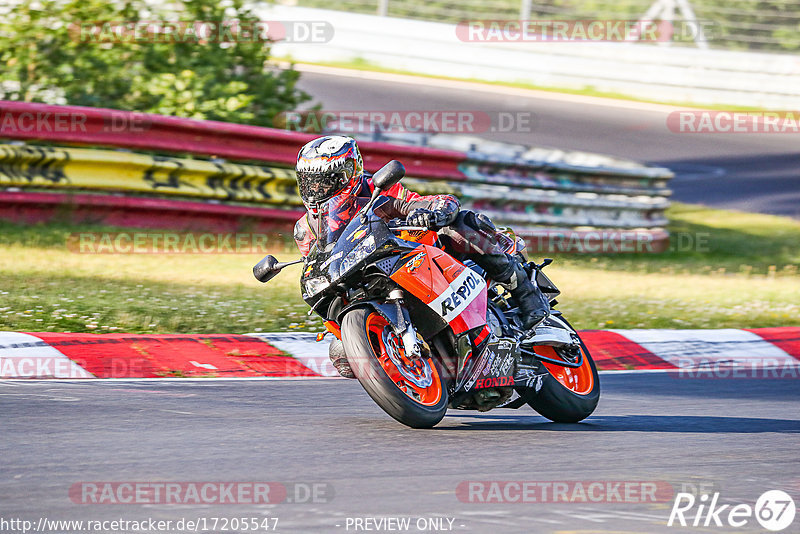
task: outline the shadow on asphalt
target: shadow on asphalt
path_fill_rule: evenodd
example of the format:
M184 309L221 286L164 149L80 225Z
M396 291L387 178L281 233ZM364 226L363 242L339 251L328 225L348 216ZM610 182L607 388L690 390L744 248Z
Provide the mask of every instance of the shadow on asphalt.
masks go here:
M451 430L472 431L489 430L493 431L502 430L516 431L525 430L584 432L653 432L705 434L728 433L750 434L761 433L800 433L800 420L711 416L635 415L613 416L592 416L580 423L574 424L553 423L536 416L498 415L483 415L449 414L434 430ZM470 419L453 424L453 419Z

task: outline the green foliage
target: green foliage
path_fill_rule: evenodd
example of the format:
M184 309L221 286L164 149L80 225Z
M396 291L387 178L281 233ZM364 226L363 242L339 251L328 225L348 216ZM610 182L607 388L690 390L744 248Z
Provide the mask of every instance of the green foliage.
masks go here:
M243 26L257 22L258 18L243 5L243 0L179 0L170 3L170 10L142 0L111 2L103 0L39 0L19 2L0 18L0 99L92 106L270 126L275 115L310 99L308 95L295 87L299 74L293 70L270 70L268 63L271 41L259 37L226 39L154 38L145 34L119 34L117 39L110 31L90 33L92 25L159 21L216 23L235 20Z

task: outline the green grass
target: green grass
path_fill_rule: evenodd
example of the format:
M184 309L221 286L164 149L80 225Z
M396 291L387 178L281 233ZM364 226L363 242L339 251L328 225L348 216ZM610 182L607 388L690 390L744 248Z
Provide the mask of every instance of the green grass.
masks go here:
M671 236L670 249L664 253L643 255L610 254L593 257L574 255L555 256L561 265L587 267L605 270L645 273L690 274L730 274L774 276L781 275L796 277L800 263L800 221L783 217L715 209L689 204L675 203L665 212L670 221L669 229Z
M299 266L292 267L265 286L252 279L251 267L261 255L245 254L141 254L137 255L79 254L69 251L64 243L71 232L116 230L97 226L58 224L26 226L0 222L0 330L37 331L172 333L234 333L282 330L319 330L321 319L306 315L308 308L299 297ZM677 203L668 213L676 246L662 254L581 256L560 254L546 272L563 291L560 308L578 328L707 328L800 325L800 222L785 218L710 209ZM297 257L281 240L275 240L276 253L282 260Z

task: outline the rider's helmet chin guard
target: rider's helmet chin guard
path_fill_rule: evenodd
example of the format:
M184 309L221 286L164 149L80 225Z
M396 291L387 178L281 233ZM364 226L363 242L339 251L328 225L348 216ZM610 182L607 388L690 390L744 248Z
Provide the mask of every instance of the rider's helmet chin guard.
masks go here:
M363 161L355 139L344 136L325 136L313 140L302 147L298 154L296 168L297 181L300 194L306 208L312 215L317 215L321 206L336 195L357 194L360 187L363 174Z

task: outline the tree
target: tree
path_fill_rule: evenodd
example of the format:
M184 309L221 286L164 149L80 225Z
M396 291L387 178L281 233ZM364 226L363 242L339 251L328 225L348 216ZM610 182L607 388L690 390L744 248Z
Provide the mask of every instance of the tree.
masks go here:
M0 18L0 99L91 106L270 126L277 114L310 100L310 96L296 87L299 74L296 70L269 69L268 60L272 41L262 35L252 37L247 28L259 28L258 19L240 0L179 0L168 3L170 10L142 0L111 2L104 0L22 0ZM173 34L162 33L172 28Z

